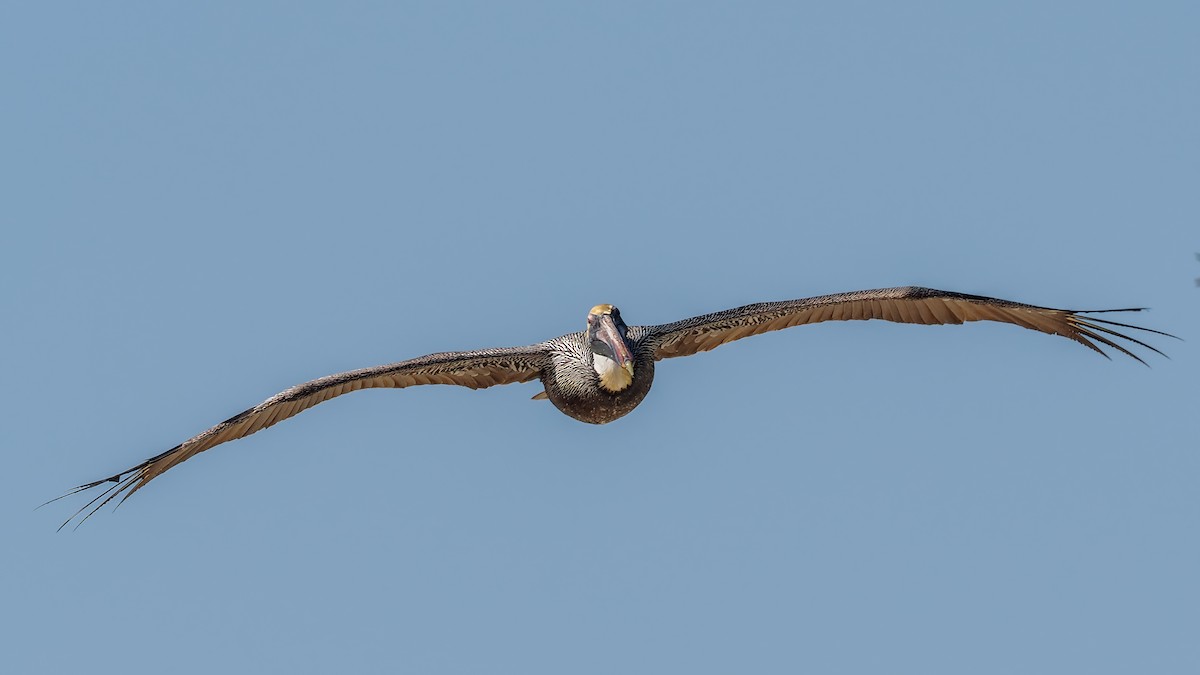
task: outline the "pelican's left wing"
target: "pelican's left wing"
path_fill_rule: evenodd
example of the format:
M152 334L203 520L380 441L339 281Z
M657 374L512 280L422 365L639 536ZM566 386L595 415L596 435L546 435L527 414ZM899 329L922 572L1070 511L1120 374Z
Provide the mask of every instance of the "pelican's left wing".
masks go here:
M546 355L544 344L524 347L492 349L465 352L437 353L401 362L331 375L292 387L210 428L174 447L133 467L108 477L78 486L62 497L112 483L109 487L75 513L63 526L85 512L80 524L115 497L123 495L118 504L170 468L214 446L255 433L332 398L361 389L386 387L397 388L430 384L453 384L476 389L511 383L527 382L538 377L545 363Z
M657 359L692 355L749 336L800 325L829 321L881 319L894 322L920 324L955 324L983 320L1008 323L1045 333L1064 336L1107 356L1097 343L1107 346L1144 363L1141 358L1113 340L1119 338L1161 354L1159 350L1114 328L1130 329L1174 337L1152 329L1085 316L1090 313L1140 311L1144 308L1104 310L1066 310L1049 308L993 298L918 287L901 287L829 295L786 301L754 304L646 328Z

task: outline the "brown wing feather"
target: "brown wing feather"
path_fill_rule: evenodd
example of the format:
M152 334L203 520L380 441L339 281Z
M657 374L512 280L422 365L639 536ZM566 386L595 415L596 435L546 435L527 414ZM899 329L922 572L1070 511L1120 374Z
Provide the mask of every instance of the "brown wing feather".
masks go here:
M1144 308L1109 310L1062 310L985 297L917 287L902 287L837 294L796 300L749 305L648 328L648 332L656 347L656 358L661 359L692 355L749 336L800 325L826 321L879 319L903 323L926 324L956 324L981 320L1003 322L1042 332L1066 337L1108 356L1099 345L1107 346L1144 363L1142 359L1110 338L1119 338L1161 354L1159 350L1113 328L1133 329L1173 337L1151 329L1084 316L1095 312L1140 311Z
M115 497L123 495L118 505L159 475L178 464L217 445L253 434L332 398L361 389L385 387L398 388L429 384L452 384L476 389L511 383L526 382L538 377L546 354L540 344L530 347L439 353L397 363L335 374L292 387L142 463L106 478L76 487L63 497L111 483L109 487L73 515L63 526L84 512L80 524Z

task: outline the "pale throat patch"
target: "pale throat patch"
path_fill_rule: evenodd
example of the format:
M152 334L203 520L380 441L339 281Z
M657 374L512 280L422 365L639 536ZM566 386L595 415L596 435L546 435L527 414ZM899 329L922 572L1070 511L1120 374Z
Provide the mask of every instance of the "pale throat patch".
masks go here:
M614 360L600 354L593 353L593 367L599 376L602 387L610 392L615 393L622 391L632 383L633 376L632 372L633 368L632 363L627 368L623 368Z

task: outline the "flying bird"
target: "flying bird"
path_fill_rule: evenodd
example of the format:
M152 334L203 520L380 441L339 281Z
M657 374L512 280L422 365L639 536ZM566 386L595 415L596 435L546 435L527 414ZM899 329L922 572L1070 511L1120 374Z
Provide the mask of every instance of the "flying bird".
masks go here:
M601 303L589 310L585 330L527 346L437 353L405 361L331 375L294 386L129 469L77 487L58 499L95 488L108 486L75 513L63 526L81 515L80 524L119 495L118 505L165 471L208 449L258 432L325 401L360 389L438 384L460 385L474 389L539 380L545 389L533 399L547 399L562 412L582 422L601 425L623 417L639 405L652 387L656 361L696 354L745 337L796 326L831 321L879 319L912 324L960 324L971 321L997 321L1068 338L1108 357L1101 345L1146 363L1118 339L1163 355L1161 351L1117 329L1137 330L1171 337L1168 333L1084 315L1106 312L1133 312L1145 309L1075 310L1056 309L986 297L917 287L900 287L829 295L793 300L753 304L660 325L628 326L615 306Z

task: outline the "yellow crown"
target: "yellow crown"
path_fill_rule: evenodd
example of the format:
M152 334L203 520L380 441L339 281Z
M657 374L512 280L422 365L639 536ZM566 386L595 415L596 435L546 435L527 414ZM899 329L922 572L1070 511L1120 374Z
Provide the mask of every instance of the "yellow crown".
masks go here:
M613 307L611 304L600 304L595 306L590 310L590 314L595 315L606 315L612 313Z

